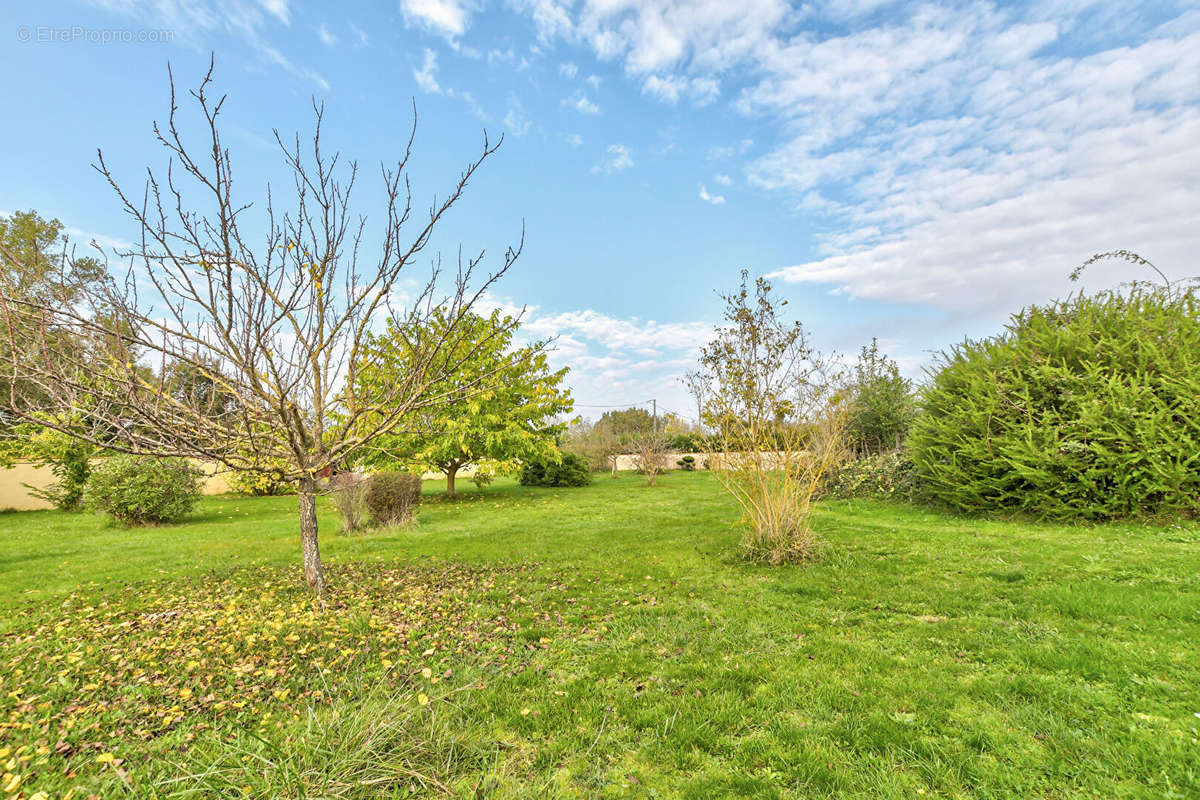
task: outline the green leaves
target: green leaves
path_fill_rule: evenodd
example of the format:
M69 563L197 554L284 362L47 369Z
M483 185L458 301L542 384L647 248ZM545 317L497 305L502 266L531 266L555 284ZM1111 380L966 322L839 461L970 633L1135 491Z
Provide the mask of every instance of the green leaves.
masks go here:
M1080 296L1045 307L1032 307L1015 316L1003 335L979 342L965 342L943 355L944 365L924 393L925 413L915 427L909 445L922 481L936 499L963 511L1017 511L1057 519L1099 519L1196 512L1200 507L1200 315L1193 292L1135 287L1127 292Z
M568 370L550 371L543 342L515 349L511 345L517 322L494 311L488 318L468 313L456 321L440 310L423 329L415 330L390 329L385 336L372 336L364 349L356 390L366 397L382 393L379 388L407 379L420 369L406 343L416 338L447 341L437 358L453 378L430 385L429 396L445 398L445 402L430 405L416 413L409 422L378 441L367 461L373 466L431 468L451 475L464 465L485 463L494 472L510 471L520 461L556 457L556 442L567 426L555 420L572 411L572 398L560 385Z

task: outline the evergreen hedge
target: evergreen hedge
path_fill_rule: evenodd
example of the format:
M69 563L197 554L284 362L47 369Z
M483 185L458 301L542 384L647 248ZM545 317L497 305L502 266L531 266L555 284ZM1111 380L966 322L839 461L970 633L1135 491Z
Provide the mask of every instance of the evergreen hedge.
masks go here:
M910 433L909 450L923 489L934 499L966 512L1012 511L1056 519L1097 520L1167 514L1194 515L1200 508L1200 312L1195 291L1136 286L1124 291L1072 297L1045 307L1032 307L1014 316L1002 335L981 341L968 341L942 354L940 369L923 393L924 413Z

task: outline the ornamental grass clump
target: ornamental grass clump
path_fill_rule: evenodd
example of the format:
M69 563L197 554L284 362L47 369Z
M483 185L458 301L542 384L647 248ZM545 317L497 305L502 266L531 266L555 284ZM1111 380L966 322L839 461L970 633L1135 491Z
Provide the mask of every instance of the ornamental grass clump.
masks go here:
M689 375L689 386L697 400L704 424L714 432L706 441L710 453L705 464L741 507L744 532L741 544L743 556L751 561L775 564L813 559L820 551L820 540L811 525L810 510L827 473L842 459L848 404L842 400L841 379L833 364L809 345L806 331L800 322L786 323L780 313L786 302L773 299L769 282L759 277L751 287L743 270L740 291L724 296L726 325L717 329L715 338L701 349L700 368Z

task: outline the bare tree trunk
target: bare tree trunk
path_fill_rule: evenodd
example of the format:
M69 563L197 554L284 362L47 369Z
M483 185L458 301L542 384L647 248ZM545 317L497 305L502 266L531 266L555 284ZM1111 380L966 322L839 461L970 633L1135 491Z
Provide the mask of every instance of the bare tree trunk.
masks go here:
M455 482L456 474L461 465L457 463L452 463L446 468L447 482L447 494L450 498L455 496Z
M325 583L318 542L318 524L316 510L316 482L311 476L299 480L298 489L300 526L302 554L305 580L309 587L320 596L324 595Z

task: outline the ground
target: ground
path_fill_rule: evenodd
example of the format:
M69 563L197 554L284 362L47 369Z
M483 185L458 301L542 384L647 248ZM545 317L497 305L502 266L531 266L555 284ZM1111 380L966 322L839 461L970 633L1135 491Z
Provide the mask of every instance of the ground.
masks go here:
M853 500L824 504L815 521L828 546L815 564L770 568L736 560L736 512L708 474L673 473L649 489L631 475L579 489L529 490L506 483L444 502L432 482L417 527L341 538L331 508L322 507L322 545L330 570L330 603L318 609L300 585L294 498L207 497L186 525L134 530L112 528L94 516L41 512L0 514L0 798L117 797L764 797L912 798L951 797L1200 797L1200 526L1162 523L1076 527L958 518L923 509Z

